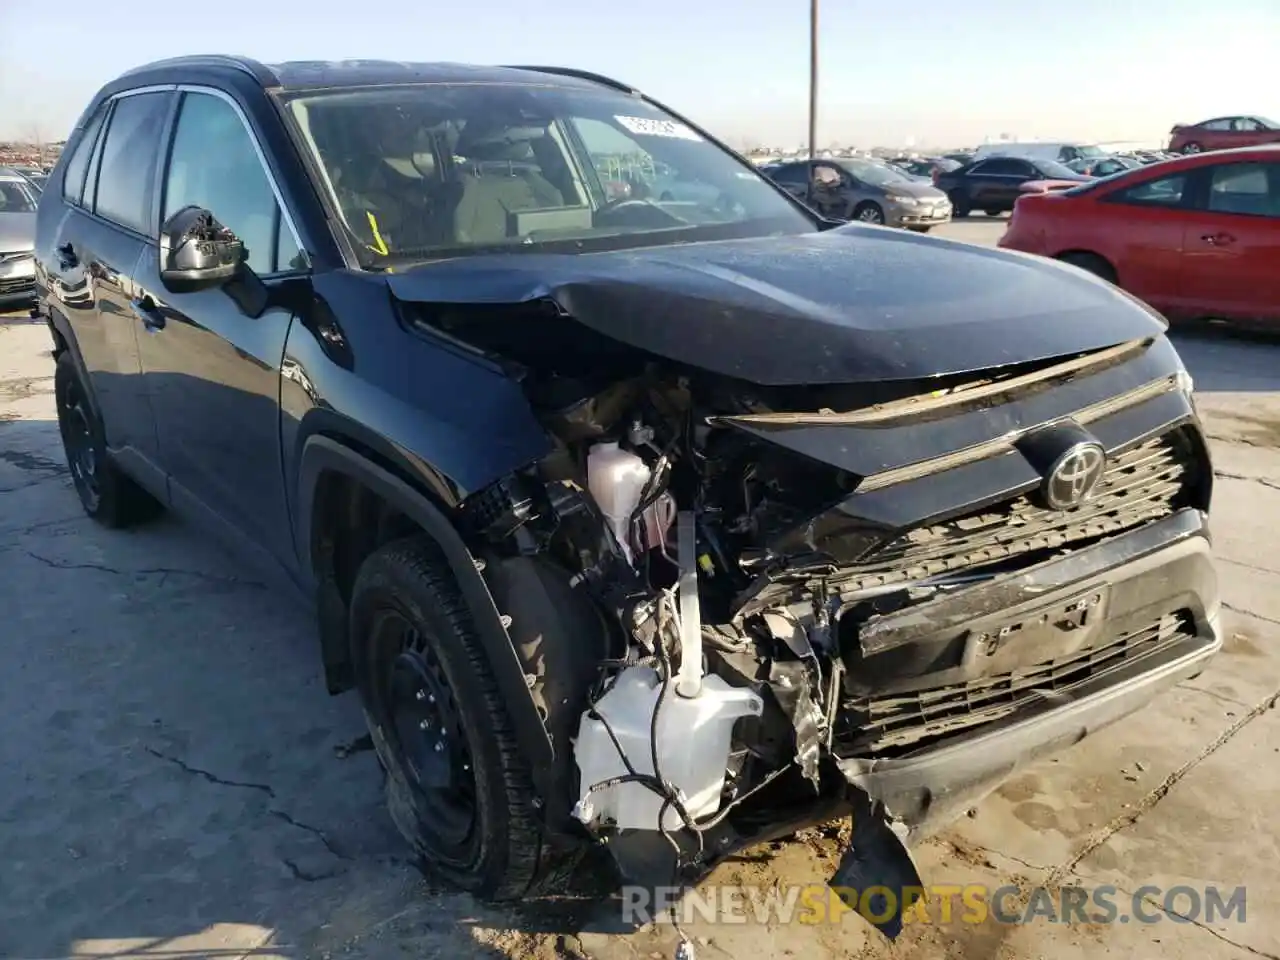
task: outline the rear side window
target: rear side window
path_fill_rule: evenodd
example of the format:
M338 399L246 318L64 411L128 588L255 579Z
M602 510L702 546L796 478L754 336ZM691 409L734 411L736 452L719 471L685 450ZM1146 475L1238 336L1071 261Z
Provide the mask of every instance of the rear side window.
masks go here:
M775 182L804 185L808 180L807 165L797 164L789 164L775 169L768 174Z
M86 175L89 165L107 109L107 104L103 104L88 121L76 146L68 161L63 180L63 197L76 204L81 203L83 194Z
M1215 165L1211 170L1208 197L1208 209L1217 212L1253 216L1280 217L1280 164L1248 163Z
M143 234L150 232L151 193L158 149L170 100L167 91L124 96L117 101L108 127L99 163L94 213Z
M989 175L1025 175L1029 167L1025 162L1008 158L995 158L986 161L974 168L971 172Z

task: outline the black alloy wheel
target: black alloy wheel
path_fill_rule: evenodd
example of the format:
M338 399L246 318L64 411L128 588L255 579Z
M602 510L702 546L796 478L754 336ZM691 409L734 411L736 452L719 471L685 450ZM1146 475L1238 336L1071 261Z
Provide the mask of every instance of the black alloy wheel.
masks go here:
M99 445L92 426L94 419L78 377L54 378L59 428L70 473L77 493L86 512L92 515L100 508L101 492L98 479Z
M115 528L130 526L150 519L161 511L161 504L118 468L108 455L103 427L69 351L64 350L58 356L55 367L55 401L59 430L74 488L86 514L102 525Z
M417 811L432 823L437 837L445 847L465 846L476 826L476 784L469 747L455 700L436 653L420 631L401 611L391 608L380 610L369 637L373 710L387 734L387 745L393 755L384 762L408 773Z
M388 807L398 829L422 859L423 865L446 881L485 899L506 900L528 897L570 869L580 850L548 839L531 772L470 611L439 548L426 535L415 535L382 546L362 562L351 592L349 625L353 667L367 722L384 773Z

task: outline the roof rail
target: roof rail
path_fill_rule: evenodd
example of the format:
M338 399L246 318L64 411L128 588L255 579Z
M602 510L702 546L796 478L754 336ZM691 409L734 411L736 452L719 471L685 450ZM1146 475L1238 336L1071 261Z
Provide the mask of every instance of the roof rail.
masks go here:
M121 74L122 78L153 70L174 67L221 67L235 69L248 74L265 86L273 86L278 84L278 79L272 71L264 65L253 59L241 56L218 54L198 54L161 59L132 68Z
M589 71L566 67L526 65L503 65L505 68L537 72L579 79L600 84L631 94L637 94L641 91L631 86L606 76Z

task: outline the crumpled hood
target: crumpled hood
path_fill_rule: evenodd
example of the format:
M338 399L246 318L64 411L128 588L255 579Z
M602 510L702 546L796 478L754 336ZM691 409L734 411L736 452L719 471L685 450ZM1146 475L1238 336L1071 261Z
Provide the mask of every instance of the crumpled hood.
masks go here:
M954 374L1074 354L1159 334L1165 327L1157 316L1108 284L1076 269L1033 257L907 233L853 224L822 233L660 246L590 254L514 253L472 256L422 265L386 277L393 295L402 301L447 304L499 304L551 299L577 321L616 340L666 358L765 386L867 382Z

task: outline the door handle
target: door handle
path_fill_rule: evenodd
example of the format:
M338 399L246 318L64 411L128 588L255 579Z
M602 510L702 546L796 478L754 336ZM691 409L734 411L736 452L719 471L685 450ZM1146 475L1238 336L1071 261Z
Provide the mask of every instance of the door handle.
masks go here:
M1232 235L1222 232L1215 234L1209 234L1202 236L1202 240L1208 244L1214 246L1225 246L1235 242L1236 238Z
M75 252L74 245L70 242L66 242L54 248L58 256L59 263L62 269L69 269L78 265L78 258Z
M144 295L141 299L130 299L130 306L133 313L149 331L154 332L165 329L165 319L155 301L148 295Z

